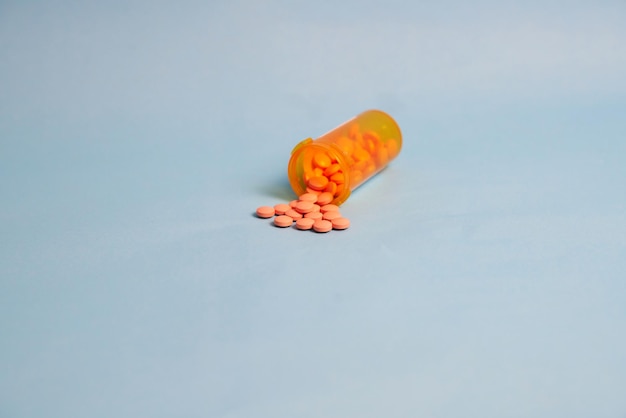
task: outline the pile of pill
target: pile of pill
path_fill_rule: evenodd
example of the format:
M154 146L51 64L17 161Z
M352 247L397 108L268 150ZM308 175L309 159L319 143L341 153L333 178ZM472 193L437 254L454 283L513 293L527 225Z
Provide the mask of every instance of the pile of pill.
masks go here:
M308 192L302 195L297 199L292 201L288 204L283 203L273 206L262 206L256 209L256 215L260 218L270 218L276 215L273 221L275 226L283 228L290 227L295 221L295 227L300 230L312 230L316 232L323 233L329 232L333 229L338 230L346 230L350 225L350 221L342 216L338 206L330 203L333 199L331 192L313 193Z

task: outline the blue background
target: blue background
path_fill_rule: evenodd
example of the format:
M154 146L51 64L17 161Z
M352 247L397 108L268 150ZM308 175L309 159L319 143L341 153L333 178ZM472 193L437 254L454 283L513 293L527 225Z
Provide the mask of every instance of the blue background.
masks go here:
M5 417L550 417L626 417L626 4L622 1L439 2L377 1L320 2L288 1L0 1L0 416ZM390 112L404 132L404 149L390 167L355 192L341 210L353 222L350 230L325 235L279 229L252 215L257 206L293 199L285 174L289 153L299 140L320 135L369 107Z

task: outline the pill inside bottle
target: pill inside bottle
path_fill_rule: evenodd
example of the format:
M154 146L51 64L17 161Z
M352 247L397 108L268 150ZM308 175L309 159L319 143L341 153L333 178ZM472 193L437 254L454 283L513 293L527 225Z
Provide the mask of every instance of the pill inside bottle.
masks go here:
M353 191L378 173L397 157L402 147L402 135L399 127L392 117L379 110L368 110L347 121L316 139L308 138L296 145L292 151L288 166L288 175L290 184L295 193L299 196L309 191L332 196L332 204L339 205L345 202Z

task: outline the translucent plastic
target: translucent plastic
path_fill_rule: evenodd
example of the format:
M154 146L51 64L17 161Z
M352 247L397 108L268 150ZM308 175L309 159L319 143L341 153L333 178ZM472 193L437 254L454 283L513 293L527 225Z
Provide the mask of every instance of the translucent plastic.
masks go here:
M333 203L339 205L347 200L351 192L378 173L397 157L402 147L402 137L399 125L387 114L378 110L367 110L316 139L308 138L298 144L292 151L288 167L288 175L291 186L298 196L308 191L329 192L333 194Z

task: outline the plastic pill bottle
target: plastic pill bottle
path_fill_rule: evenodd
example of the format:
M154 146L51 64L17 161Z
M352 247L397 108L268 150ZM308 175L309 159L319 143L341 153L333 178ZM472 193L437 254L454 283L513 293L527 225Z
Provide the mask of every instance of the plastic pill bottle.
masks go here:
M288 166L288 174L290 185L298 197L307 192L329 192L333 194L333 203L339 205L347 200L351 192L378 173L397 157L402 147L402 135L398 125L391 116L379 110L368 110L347 121L316 139L308 138L297 144L292 151Z

